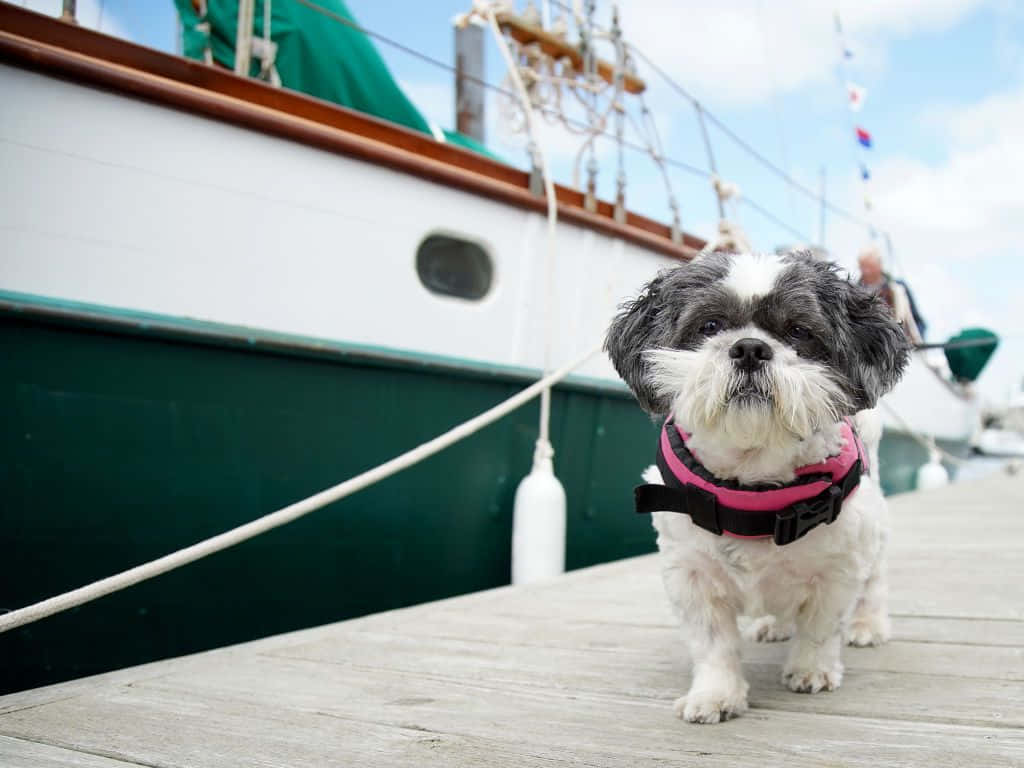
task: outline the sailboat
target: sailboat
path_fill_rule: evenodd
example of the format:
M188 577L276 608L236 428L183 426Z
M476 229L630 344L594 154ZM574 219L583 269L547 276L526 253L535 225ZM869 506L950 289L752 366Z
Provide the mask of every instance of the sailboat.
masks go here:
M10 545L0 570L0 607L14 608L137 564L252 518L384 461L495 404L538 377L544 366L545 202L531 173L507 165L467 134L437 130L415 110L341 0L275 2L267 25L258 2L248 24L238 25L238 4L179 0L186 57L163 53L0 2L0 158L7 183L3 185L0 329L4 365L0 447L6 496L0 519ZM527 470L536 434L533 411L519 410L449 450L324 511L175 572L0 637L0 693L508 583L514 487ZM556 469L568 496L568 569L653 551L649 522L631 513L632 488L650 459L657 428L637 407L605 358L596 357L554 390L551 427ZM698 254L707 241L570 186L556 186L559 217L550 357L561 362L599 340L616 308L656 272ZM507 22L538 44L573 46L511 17ZM915 395L896 390L893 403L917 431ZM327 78L307 67L316 51L333 50ZM626 73L605 61L603 75L626 87ZM967 417L945 436L967 442ZM238 39L251 56L236 73Z

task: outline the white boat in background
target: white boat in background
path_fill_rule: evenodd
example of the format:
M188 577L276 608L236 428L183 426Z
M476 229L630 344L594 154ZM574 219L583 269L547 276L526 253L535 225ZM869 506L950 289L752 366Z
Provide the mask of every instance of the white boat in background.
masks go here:
M982 431L972 445L977 452L986 456L995 457L1005 457L1024 458L1024 435L1015 431L1003 429L988 428Z
M973 450L982 456L1024 458L1024 393L1019 393L1012 397L1005 408L987 415L984 420L984 426L972 443Z
M881 448L880 473L887 493L892 494L915 489L918 469L929 460L931 451L929 445L932 441L945 453L964 460L970 453L970 442L980 428L980 401L968 387L955 383L948 378L948 372L930 362L927 352L916 352L912 356L902 380L881 402L879 408L885 429ZM947 459L943 463L951 478L956 478L960 465Z

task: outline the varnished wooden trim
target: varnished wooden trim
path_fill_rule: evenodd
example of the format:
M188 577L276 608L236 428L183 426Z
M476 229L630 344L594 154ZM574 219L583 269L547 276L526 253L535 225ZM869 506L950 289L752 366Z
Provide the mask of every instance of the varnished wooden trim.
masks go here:
M528 174L475 153L438 142L425 135L330 103L176 56L169 55L0 2L0 61L133 96L390 168L530 210L544 211L544 200L528 191ZM609 234L671 256L688 260L705 242L687 234L682 245L672 243L668 226L630 212L624 225L613 220L613 205L601 200L596 213L584 210L582 192L556 185L560 216L565 220Z
M567 58L577 72L583 73L584 61L579 49L565 40L541 28L528 23L521 17L514 13L499 12L496 16L496 20L502 29L518 42L524 45L537 44L548 55L556 59ZM626 92L640 95L646 88L646 84L642 79L631 73L624 73L623 82ZM596 61L597 72L607 83L614 83L615 68L613 64L599 57Z

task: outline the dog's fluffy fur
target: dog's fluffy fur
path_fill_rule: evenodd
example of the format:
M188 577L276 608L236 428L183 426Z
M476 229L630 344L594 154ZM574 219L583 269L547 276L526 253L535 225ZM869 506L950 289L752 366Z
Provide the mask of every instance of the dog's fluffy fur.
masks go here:
M790 482L796 468L825 460L841 447L839 420L852 414L870 455L876 456L881 427L871 407L896 383L908 359L909 345L881 299L838 275L836 266L797 252L784 256L708 254L657 276L613 321L605 346L617 369L646 410L661 419L670 413L692 436L689 446L706 468L719 478L746 484ZM839 656L843 634L851 645L882 644L889 636L885 558L888 530L886 505L875 478L865 475L833 524L819 526L798 541L780 548L771 541L716 536L695 526L687 515L663 511L653 514L667 595L680 620L693 666L692 687L675 705L677 715L690 722L714 723L742 713L747 707L748 686L740 665L740 627L757 640L794 640L781 679L791 690L811 693L838 688L844 671ZM772 358L750 372L742 369L729 353L739 339L758 339L771 347ZM644 474L647 482L662 482L653 466Z

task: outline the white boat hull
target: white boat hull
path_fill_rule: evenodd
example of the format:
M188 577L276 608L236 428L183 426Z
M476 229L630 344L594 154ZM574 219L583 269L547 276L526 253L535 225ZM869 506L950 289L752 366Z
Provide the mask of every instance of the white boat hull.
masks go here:
M917 352L912 358L901 381L883 400L880 410L885 428L890 431L911 435L927 436L946 441L965 442L975 434L979 426L980 405L976 397L967 394L946 382L933 370L929 367L923 355Z
M0 110L0 161L9 182L0 188L0 226L5 232L0 290L507 366L543 368L546 231L541 215L384 168L219 122L10 67L0 65L0 89L15 109ZM562 363L599 342L617 305L673 259L615 238L562 222L556 248L553 364ZM432 294L419 282L415 262L417 247L429 234L452 234L484 245L494 262L494 280L490 293L479 303ZM598 356L579 372L617 385L618 379L606 358Z

